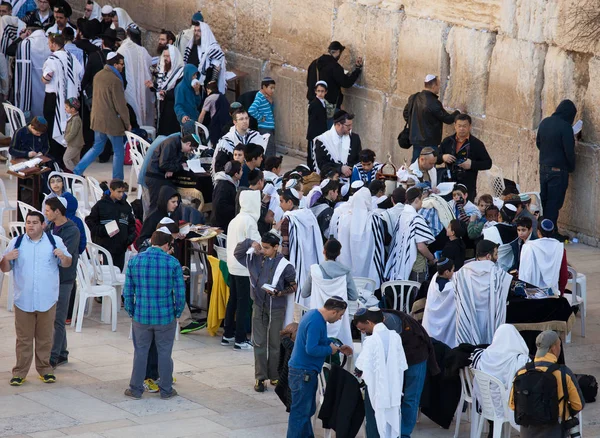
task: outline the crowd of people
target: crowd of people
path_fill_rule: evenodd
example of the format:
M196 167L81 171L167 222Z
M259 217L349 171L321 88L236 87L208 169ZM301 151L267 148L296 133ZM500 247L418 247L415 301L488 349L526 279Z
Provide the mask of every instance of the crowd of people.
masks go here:
M82 176L95 160L112 160L112 180L103 186L104 195L81 221L77 200L60 175L51 176L41 213L32 211L25 218L26 234L12 238L0 263L3 272L13 270L17 359L10 385L24 384L35 352L36 369L44 383L56 382L54 369L69 362L65 326L71 319L78 268L85 258L87 237L108 251L115 267L126 275L121 304L132 319L134 362L127 396L138 400L146 392L159 392L162 399L174 398L172 352L175 332L194 333L207 325L190 311L185 223L211 225L222 233L228 295L220 344L242 353L251 352L256 360L254 390L260 393L273 386L290 412L287 438L314 436L310 419L316 412L317 382L325 361L330 362L327 390L319 418L340 436L355 436L365 416L367 437L410 437L420 410L448 428L433 412L440 373L449 373L443 355L468 353L461 367L469 366L500 379L511 399L498 401L499 410L510 403L523 436L562 437L559 416L536 412L526 398L533 370L552 370L560 400L542 400L559 407L563 425L583 408L584 400L574 375L565 366L558 334L547 330L526 339L510 323L568 322L573 312L567 299L568 261L558 226L558 213L564 200L569 172L574 171L573 103L565 99L538 130L542 193L536 198L508 179L501 197L477 193L478 172L492 168L492 160L483 142L472 134L472 119L463 109L448 113L439 100L440 79L431 73L424 78L422 90L409 97L404 111L405 135L398 143L412 147L411 165L395 167L364 147L353 127L354 115L343 109L343 88L351 87L361 74L363 63L360 57L348 74L338 62L345 47L335 40L307 69L307 162L284 173L276 148L276 80L265 75L258 90L242 94L231 105L226 95L228 74L225 55L200 11L192 14L190 26L178 33L161 29L154 59L142 45L142 31L124 9L87 1L84 16L72 24L70 5L62 0L39 0L34 4L1 2L0 15L0 76L4 100L11 99L26 115L28 124L14 133L9 153L16 158L50 157L60 170ZM124 166L126 130L146 138L155 130L138 175L139 200L127 200ZM398 282L417 286L395 307ZM198 210L198 197L210 203L210 216ZM199 160L205 171L193 172L188 160ZM6 57L15 57L15 72L8 72ZM443 124L452 125L455 132L443 139ZM454 413L456 405L449 396L441 401ZM197 135L197 121L207 127L207 135ZM186 200L191 185L197 194Z

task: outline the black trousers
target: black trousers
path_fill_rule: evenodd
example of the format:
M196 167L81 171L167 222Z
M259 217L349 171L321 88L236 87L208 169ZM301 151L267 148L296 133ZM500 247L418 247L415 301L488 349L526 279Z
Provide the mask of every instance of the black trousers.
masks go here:
M230 294L226 309L224 325L224 337L230 338L235 336L235 342L239 343L246 341L246 329L249 312L250 298L250 284L249 277L243 276L229 275L230 289Z
M48 125L47 132L50 147L49 152L50 156L54 158L55 162L63 169L65 169L63 158L66 148L57 142L52 137L55 120L56 102L56 93L45 93L45 96L43 108L43 113Z
M543 216L548 219L552 220L556 229L559 212L563 205L568 185L568 180L569 176L566 170L550 167L551 166L540 165L540 184L541 188L540 193L543 210Z

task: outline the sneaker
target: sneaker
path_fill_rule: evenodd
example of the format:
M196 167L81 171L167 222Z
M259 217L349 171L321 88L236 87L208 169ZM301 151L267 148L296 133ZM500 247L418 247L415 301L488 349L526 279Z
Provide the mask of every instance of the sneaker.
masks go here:
M68 319L66 319L65 324L66 325L71 325L72 319L70 318Z
M206 327L206 323L202 324L196 321L193 321L193 322L186 326L180 329L180 334L185 334L200 330Z
M232 346L235 342L235 337L228 338L224 336L223 336L221 340L221 345L226 346Z
M177 380L176 381L176 377L173 376L172 383L173 384L175 384ZM157 386L160 381L160 376L157 380L156 378L156 382Z
M256 382L254 386L254 390L257 392L261 393L265 391L265 387L264 380L256 380Z
M247 340L246 341L239 343L236 342L234 345L234 350L239 351L253 351L253 346L251 342Z
M146 379L143 384L145 391L151 393L155 393L159 392L159 388L157 384L153 379Z
M270 380L270 385L275 387L275 385L276 387L279 381L277 380Z
M68 358L64 357L59 357L58 359L54 360L55 359L50 359L50 365L55 369L60 366L68 363Z
M170 395L164 395L164 397L161 393L161 399L165 400L170 399L178 395L177 391L174 389L172 389L172 391Z
M45 383L55 383L56 381L56 377L52 374L46 374L43 376L39 376L40 380L41 380Z
M21 386L26 380L25 378L15 377L13 377L10 381L10 385L13 386Z
M139 396L135 395L131 390L130 388L129 388L124 391L124 395L131 398L138 400L141 399L141 395Z

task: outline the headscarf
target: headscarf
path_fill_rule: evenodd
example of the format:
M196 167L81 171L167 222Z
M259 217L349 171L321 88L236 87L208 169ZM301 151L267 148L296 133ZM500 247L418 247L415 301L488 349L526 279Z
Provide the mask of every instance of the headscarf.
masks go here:
M122 8L117 7L112 10L117 14L118 23L118 27L122 28L123 29L127 29L128 26L134 22L127 12ZM111 28L114 29L117 27L114 23L114 21L111 25Z

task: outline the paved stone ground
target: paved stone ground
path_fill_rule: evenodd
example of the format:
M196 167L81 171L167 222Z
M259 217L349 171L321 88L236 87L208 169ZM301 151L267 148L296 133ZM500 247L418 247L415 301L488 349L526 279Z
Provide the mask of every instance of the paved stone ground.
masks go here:
M251 353L236 352L219 344L219 337L211 337L204 331L184 335L175 343L173 356L177 381L176 388L180 396L168 401L162 401L157 394L146 394L139 402L123 396L131 370L133 347L128 337L130 321L122 311L119 316L117 333L112 333L109 326L99 322L99 305L94 304L92 315L84 320L82 333L68 332L70 356L68 364L56 370L57 384L47 385L38 380L33 367L25 385L19 388L10 387L8 383L14 363L14 335L13 314L6 310L6 293L0 297L0 436L47 438L69 436L82 438L155 437L200 437L205 438L228 437L253 438L284 437L287 427L287 414L271 388L266 393L258 394L253 391L253 357ZM581 272L587 275L588 287L587 338L581 338L579 317L574 328L572 344L566 346L567 363L576 373L587 373L600 377L600 327L597 319L600 314L600 272L598 265L600 250L580 245L568 245L569 261ZM600 437L600 403L588 405L584 412L583 437ZM454 431L443 430L423 416L414 433L414 438L452 437ZM89 173L100 180L110 177L110 165L94 164ZM9 193L14 196L15 182L5 179ZM461 425L461 436L468 436L469 422ZM285 157L285 168L298 161Z

